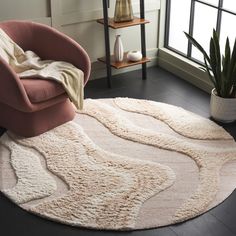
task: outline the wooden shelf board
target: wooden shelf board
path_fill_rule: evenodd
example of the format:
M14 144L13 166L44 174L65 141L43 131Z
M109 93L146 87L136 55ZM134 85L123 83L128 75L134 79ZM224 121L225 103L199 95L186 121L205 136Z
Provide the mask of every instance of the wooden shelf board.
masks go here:
M136 17L134 17L134 20L130 21L117 23L113 21L113 18L108 18L108 22L109 26L110 27L114 29L122 28L138 25L150 23L150 21ZM104 19L98 19L97 22L101 24L104 24Z
M145 57L140 60L141 61L133 62L128 60L127 57L127 51L124 55L124 58L122 62L115 62L114 55L111 55L111 66L117 69L119 69L132 66L141 64L146 63L152 61L149 58ZM106 63L106 58L104 57L100 58L97 59L100 61Z

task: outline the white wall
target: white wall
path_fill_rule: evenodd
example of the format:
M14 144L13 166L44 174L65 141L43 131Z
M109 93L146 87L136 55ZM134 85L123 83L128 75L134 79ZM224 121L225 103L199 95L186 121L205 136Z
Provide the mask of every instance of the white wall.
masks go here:
M51 25L51 6L50 8L51 1L49 0L0 0L0 21L15 19L18 19L23 20L28 19Z
M92 78L105 77L105 66L103 63L97 62L97 58L105 55L104 38L103 26L97 23L95 19L102 18L102 0L19 0L0 0L0 21L11 19L23 19L32 20L50 25L65 33L80 43L88 53L93 63L92 66ZM160 0L146 0L145 2L146 18L152 22L146 25L147 54L153 59L150 65L156 64L158 39L158 25L160 4ZM113 47L116 34L121 34L125 50L129 50L140 49L140 27L136 26L123 29L115 30L110 29L110 33L111 51ZM133 8L135 15L139 16L139 0L132 0ZM115 0L110 0L111 4L109 11L109 16L112 17L114 13ZM126 72L124 71L140 68L138 67L130 67L129 69L121 70L114 70L112 74Z

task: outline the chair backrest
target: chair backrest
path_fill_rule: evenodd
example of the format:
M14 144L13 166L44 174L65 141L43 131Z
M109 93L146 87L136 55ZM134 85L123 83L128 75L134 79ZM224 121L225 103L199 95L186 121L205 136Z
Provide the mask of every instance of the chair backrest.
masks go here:
M33 40L32 35L33 22L19 21L6 21L0 23L0 28L4 30L13 40L15 42L21 47L25 50L30 50L32 47Z
M0 23L0 27L11 37L13 41L17 43L24 51L29 50L33 51L39 56L43 59L53 60L60 61L65 61L71 63L75 66L83 71L85 75L85 84L89 78L91 66L90 60L87 54L83 48L76 42L64 34L51 27L41 24L28 21L6 21Z

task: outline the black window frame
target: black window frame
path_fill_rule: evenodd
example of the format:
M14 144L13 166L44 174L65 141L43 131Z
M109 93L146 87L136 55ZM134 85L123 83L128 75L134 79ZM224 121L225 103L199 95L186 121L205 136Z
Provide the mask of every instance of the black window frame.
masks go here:
M235 15L236 17L236 12L232 11L229 10L223 7L223 4L224 0L218 0L218 6L212 4L201 0L191 0L191 3L189 11L190 16L189 21L189 27L188 32L192 37L193 35L194 26L195 12L195 6L196 2L206 5L210 7L217 9L217 17L216 26L215 28L219 36L220 36L221 31L222 13L223 12L229 13ZM166 11L165 28L164 43L164 47L186 58L190 59L190 60L202 65L204 63L192 57L192 49L193 45L188 40L187 53L187 54L184 53L170 46L169 43L170 22L171 8L171 1L176 1L174 0L166 0Z

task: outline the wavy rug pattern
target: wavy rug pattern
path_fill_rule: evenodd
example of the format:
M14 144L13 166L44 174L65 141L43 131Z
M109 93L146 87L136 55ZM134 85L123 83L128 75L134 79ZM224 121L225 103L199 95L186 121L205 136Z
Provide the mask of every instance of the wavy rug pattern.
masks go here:
M236 185L236 145L232 137L222 128L211 121L176 106L144 100L124 98L115 99L85 100L84 109L78 113L74 121L65 124L37 137L29 138L23 138L9 132L3 135L0 140L0 165L1 171L0 190L14 202L26 210L50 219L71 225L99 229L127 230L156 227L183 221L203 213L223 201L234 189Z

